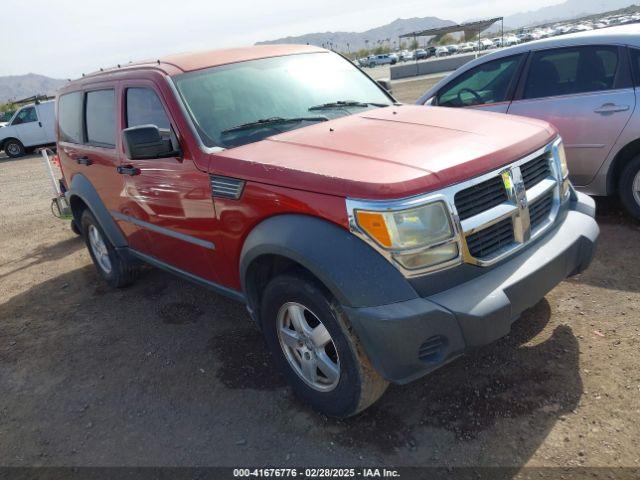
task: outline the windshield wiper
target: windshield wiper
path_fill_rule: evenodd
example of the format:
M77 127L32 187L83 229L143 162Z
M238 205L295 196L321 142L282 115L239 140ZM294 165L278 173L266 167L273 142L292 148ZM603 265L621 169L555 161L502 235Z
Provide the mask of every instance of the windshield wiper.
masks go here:
M224 130L220 133L226 133L257 128L274 125L278 125L291 123L312 122L321 122L328 121L328 118L323 116L316 116L312 117L295 117L291 118L277 117L273 117L256 120L256 121L238 125Z
M365 108L371 106L380 107L384 107L389 106L388 104L369 102L362 102L350 100L341 100L339 101L331 102L317 105L309 107L308 111L331 109L341 108L348 107L358 107Z

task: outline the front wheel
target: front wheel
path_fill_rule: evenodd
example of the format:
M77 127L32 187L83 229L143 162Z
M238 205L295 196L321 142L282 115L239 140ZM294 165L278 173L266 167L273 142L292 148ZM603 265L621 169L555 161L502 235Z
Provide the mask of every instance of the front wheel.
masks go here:
M640 221L640 155L632 159L624 168L620 177L618 187L619 196L628 213Z
M13 158L17 158L25 155L25 148L23 144L19 140L15 139L11 139L6 141L4 147L5 152L9 157Z
M384 393L388 384L373 368L357 338L349 329L348 322L338 303L312 279L303 274L286 274L273 278L265 289L261 306L261 318L266 340L277 364L297 396L317 410L330 416L342 418L354 415L371 405Z

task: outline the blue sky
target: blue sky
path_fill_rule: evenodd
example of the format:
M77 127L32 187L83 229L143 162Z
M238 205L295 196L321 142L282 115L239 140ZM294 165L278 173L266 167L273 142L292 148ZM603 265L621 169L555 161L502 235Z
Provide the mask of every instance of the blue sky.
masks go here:
M225 2L218 0L81 0L3 0L3 18L22 19L17 22L5 22L0 30L0 76L32 72L60 78L74 77L101 67L172 53L252 44L257 41L317 31L341 30L360 31L387 23L397 18L433 16L456 21L517 13L563 2L559 0L419 0L268 0L264 1L240 0Z

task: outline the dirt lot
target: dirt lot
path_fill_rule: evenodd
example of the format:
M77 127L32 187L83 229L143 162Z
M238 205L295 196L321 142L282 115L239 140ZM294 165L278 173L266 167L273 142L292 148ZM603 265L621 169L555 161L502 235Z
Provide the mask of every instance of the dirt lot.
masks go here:
M515 323L510 336L407 386L390 388L380 402L360 416L344 421L330 420L300 405L271 365L265 346L242 306L150 267L134 287L115 291L106 287L97 277L82 241L71 233L67 223L54 219L49 212L49 186L39 157L0 161L0 465L303 465L574 466L640 466L640 255L640 225L621 213L615 201L600 201L601 244L593 266L585 273L561 284ZM409 89L421 93L425 87L404 83L395 92L406 101Z

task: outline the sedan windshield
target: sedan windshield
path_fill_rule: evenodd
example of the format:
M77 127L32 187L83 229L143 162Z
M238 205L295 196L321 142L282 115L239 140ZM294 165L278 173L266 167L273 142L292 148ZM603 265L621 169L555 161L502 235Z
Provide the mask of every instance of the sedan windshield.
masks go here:
M383 90L349 62L335 54L327 52L284 56L237 63L184 74L174 77L176 87L194 122L204 144L210 147L217 146L228 148L261 140L268 136L373 108L391 105L393 101ZM318 110L322 110L322 118L316 118Z

